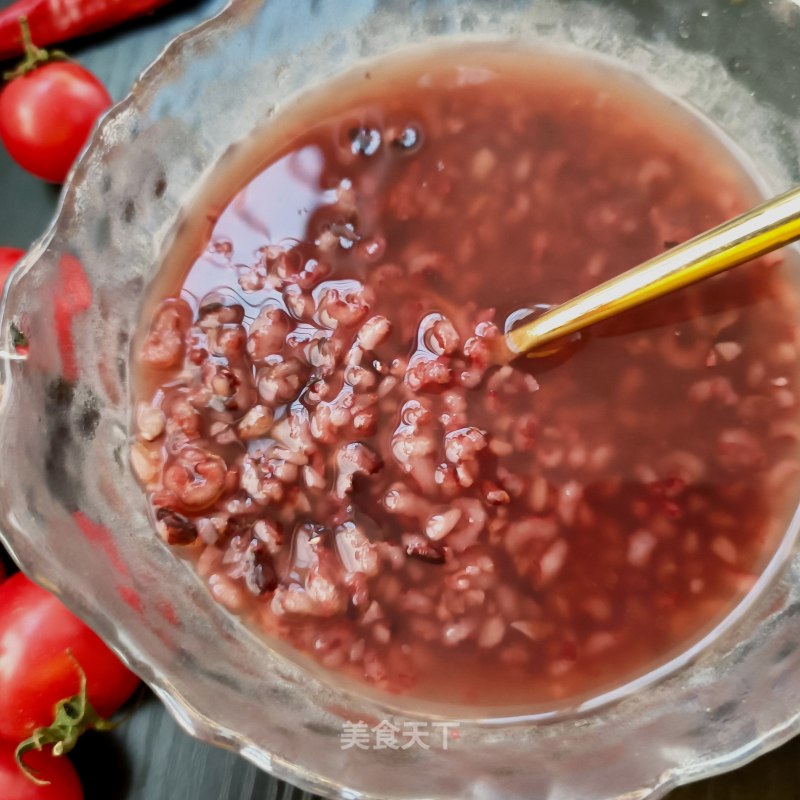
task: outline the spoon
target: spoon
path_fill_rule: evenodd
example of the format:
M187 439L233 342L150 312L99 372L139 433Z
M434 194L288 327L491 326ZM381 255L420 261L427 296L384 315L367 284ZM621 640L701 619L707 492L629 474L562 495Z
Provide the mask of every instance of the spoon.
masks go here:
M504 360L511 360L524 352L530 357L552 354L556 342L593 324L744 263L800 239L800 186L657 256L546 312L537 318L507 332L504 339L507 350Z

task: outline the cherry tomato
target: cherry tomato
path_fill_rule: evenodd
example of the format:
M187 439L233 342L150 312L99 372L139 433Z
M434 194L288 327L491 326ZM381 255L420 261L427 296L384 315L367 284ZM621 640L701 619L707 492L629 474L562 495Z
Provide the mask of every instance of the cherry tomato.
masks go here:
M67 61L50 61L9 82L0 93L0 136L11 156L19 165L36 176L55 183L63 182L75 159L83 147L96 120L111 104L111 98L102 83L90 72L78 64Z
M59 353L62 363L62 373L67 380L73 381L77 379L77 365L72 330L73 319L91 307L92 297L92 289L81 263L68 252L61 257L58 285L53 302L53 316L56 328ZM7 277L25 252L15 248L0 247L0 292Z
M32 769L40 780L48 781L48 785L38 785L22 772L15 760L14 754L15 748L13 744L2 742L0 746L0 796L6 800L82 800L83 794L78 775L67 757L55 757L45 750L38 752L30 752L25 755L25 764Z
M77 695L80 689L80 672L75 662L85 671L88 700L101 717L111 716L132 693L138 684L138 678L127 669L94 632L68 610L58 599L18 572L0 585L0 716L0 737L16 744L30 735L34 729L52 724L56 704L60 701Z
M15 265L16 265L24 254L24 251L16 248L4 247L0 247L0 290L1 292L6 279Z
M62 373L66 380L75 381L78 377L78 368L72 327L74 318L84 312L92 305L92 289L83 267L76 257L66 253L61 259L60 265L59 286L53 305L53 312L57 335L58 346L62 364Z

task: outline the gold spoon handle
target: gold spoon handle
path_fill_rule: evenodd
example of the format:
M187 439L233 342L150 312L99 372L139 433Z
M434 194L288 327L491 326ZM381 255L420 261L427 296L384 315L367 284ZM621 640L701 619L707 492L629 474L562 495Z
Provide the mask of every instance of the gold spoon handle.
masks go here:
M534 351L548 343L598 322L780 248L800 238L800 187L766 202L738 217L669 250L549 311L536 319L506 333L506 343L513 356L525 352L536 356Z

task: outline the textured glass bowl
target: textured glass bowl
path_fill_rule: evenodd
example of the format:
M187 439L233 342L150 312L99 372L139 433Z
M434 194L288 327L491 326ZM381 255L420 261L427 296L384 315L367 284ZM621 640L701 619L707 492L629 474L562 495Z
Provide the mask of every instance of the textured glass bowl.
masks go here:
M708 115L748 153L767 186L778 191L800 181L800 47L800 8L788 0L765 3L712 0L448 0L412 3L404 0L239 0L215 19L178 39L107 116L72 174L53 227L33 249L7 284L0 323L0 447L0 524L5 542L24 569L86 619L154 689L181 724L194 736L232 748L281 778L334 797L533 798L576 800L656 798L678 784L737 766L800 731L800 654L797 617L800 610L800 561L792 529L772 565L748 598L714 635L632 691L550 719L463 721L448 749L366 750L341 748L342 720L407 719L375 699L337 688L272 651L214 602L196 577L151 531L142 494L128 467L129 346L143 298L187 204L229 147L252 133L299 92L364 59L413 43L468 37L572 45L616 57ZM66 275L75 272L73 257L83 266L93 296L85 312ZM28 360L12 358L11 323L30 332Z

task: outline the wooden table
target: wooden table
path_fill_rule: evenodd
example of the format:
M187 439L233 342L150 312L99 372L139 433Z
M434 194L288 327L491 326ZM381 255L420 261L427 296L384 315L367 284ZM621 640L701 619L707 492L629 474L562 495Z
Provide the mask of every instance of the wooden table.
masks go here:
M278 781L232 754L195 741L183 733L153 696L148 696L127 721L113 734L88 734L72 756L83 777L87 800L301 800L311 800L312 796ZM109 35L92 37L68 49L103 80L115 100L124 96L134 79L173 36L209 16L224 5L223 0L179 0L164 12ZM668 800L787 800L800 797L800 738L738 771L673 792ZM54 213L59 190L30 177L14 165L0 147L0 245L26 247L44 231ZM0 0L0 8L8 4L8 0Z

